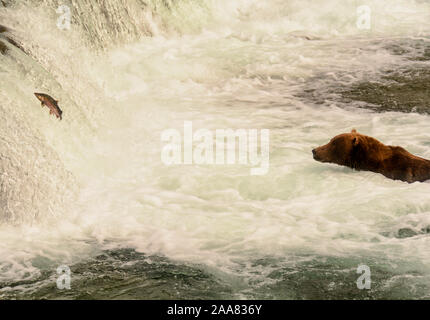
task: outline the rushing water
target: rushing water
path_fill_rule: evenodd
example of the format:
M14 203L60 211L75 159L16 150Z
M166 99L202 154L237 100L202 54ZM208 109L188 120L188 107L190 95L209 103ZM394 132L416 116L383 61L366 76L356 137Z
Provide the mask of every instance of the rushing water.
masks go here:
M336 91L359 82L390 82L382 76L391 70L429 69L429 60L411 58L422 55L430 43L430 3L426 1L397 0L341 1L268 0L98 1L82 0L64 1L73 11L70 31L57 28L57 1L6 1L7 7L0 7L0 23L11 30L0 35L9 50L0 57L0 298L269 298L273 299L351 298L430 298L430 184L394 181L377 174L314 162L310 149L354 128L387 144L401 145L413 153L430 159L429 114L371 111L357 101L345 103ZM164 165L160 157L162 148L161 133L168 128L183 131L184 121L192 121L194 129L270 129L270 171L264 176L252 176L247 165ZM59 122L33 97L33 91L52 94L63 108L63 120ZM71 290L56 289L56 268L60 265L71 266ZM367 264L372 272L372 290L357 289L357 266ZM356 28L357 7L364 4L372 8L371 30ZM4 37L13 38L23 50L8 43Z

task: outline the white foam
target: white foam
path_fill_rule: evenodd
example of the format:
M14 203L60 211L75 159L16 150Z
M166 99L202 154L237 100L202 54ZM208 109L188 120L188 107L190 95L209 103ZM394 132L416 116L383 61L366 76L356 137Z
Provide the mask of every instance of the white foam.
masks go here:
M58 138L60 142L51 144L65 170L73 174L79 193L74 206L68 206L56 221L33 220L31 226L0 225L0 281L36 276L42 269L75 262L111 246L131 246L142 252L159 254L232 272L241 263L264 256L283 257L290 254L308 252L321 255L383 255L393 260L413 258L430 263L429 238L424 236L401 239L382 235L403 226L425 227L428 222L430 184L423 183L408 184L387 179L380 175L314 162L310 149L328 141L332 136L355 128L388 144L402 145L413 153L430 158L427 115L391 113L376 114L365 110L349 109L336 103L321 105L306 103L294 95L310 88L325 94L330 87L362 80L377 79L385 68L413 64L385 48L390 36L415 37L429 31L429 6L428 2L392 1L368 1L375 14L375 28L366 33L356 29L354 22L357 1L308 1L272 1L226 1L227 7L210 2L216 24L206 26L206 30L183 36L165 34L92 56L91 50L77 51L56 74L69 90L76 89L69 99L83 104L71 113L66 112L62 128L50 129L51 121L40 120L36 111L32 115L32 128L42 121L41 134L47 144ZM247 167L180 166L166 168L160 159L162 129L182 128L184 120L191 120L197 128L267 128L271 130L271 160L269 175L251 178ZM71 118L86 113L98 129L93 130ZM79 78L66 77L67 69L79 67ZM51 63L65 54L51 47ZM78 67L81 59L88 62Z

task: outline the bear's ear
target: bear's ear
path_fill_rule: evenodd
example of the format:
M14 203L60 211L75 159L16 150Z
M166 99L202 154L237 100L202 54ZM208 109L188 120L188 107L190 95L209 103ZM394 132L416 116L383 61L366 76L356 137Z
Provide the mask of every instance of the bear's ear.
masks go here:
M356 133L357 133L356 129L355 128L351 130L351 133L355 134Z

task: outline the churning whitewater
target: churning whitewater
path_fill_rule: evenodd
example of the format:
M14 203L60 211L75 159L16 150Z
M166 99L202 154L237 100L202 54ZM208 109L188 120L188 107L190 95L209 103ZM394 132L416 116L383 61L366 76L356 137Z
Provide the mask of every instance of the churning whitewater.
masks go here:
M149 0L117 1L69 0L64 2L71 10L70 29L58 28L57 0L10 0L0 5L0 32L0 208L0 298L106 298L110 299L211 298L305 299L350 298L430 298L430 184L397 182L376 174L313 161L311 150L338 134L356 129L389 145L401 145L414 154L430 159L430 116L426 113L377 110L377 106L355 99L345 99L341 94L360 83L386 85L395 81L386 75L430 69L430 2L426 0L311 1L297 0ZM161 157L165 144L161 138L166 129L182 132L186 122L192 122L193 130L241 129L270 130L270 161L266 175L250 175L251 165L165 164ZM46 92L61 101L62 121L56 121L42 110L33 92ZM368 265L372 273L372 290L357 289L357 266ZM56 285L58 266L68 266L71 271L71 290L59 290ZM357 7L367 5L372 11L371 29L357 28Z

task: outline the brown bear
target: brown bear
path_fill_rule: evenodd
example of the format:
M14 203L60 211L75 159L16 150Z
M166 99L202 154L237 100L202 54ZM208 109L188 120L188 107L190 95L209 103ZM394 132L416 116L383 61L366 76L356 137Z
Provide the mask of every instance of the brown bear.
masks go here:
M403 148L398 146L386 146L374 138L358 133L354 128L350 133L346 133L338 135L333 138L325 145L312 149L313 157L316 161L334 163L340 165L347 166L353 169L360 170L365 170L380 173L387 177L392 179L405 181L411 183L417 181L421 182L430 179L430 160L418 157L410 153Z

